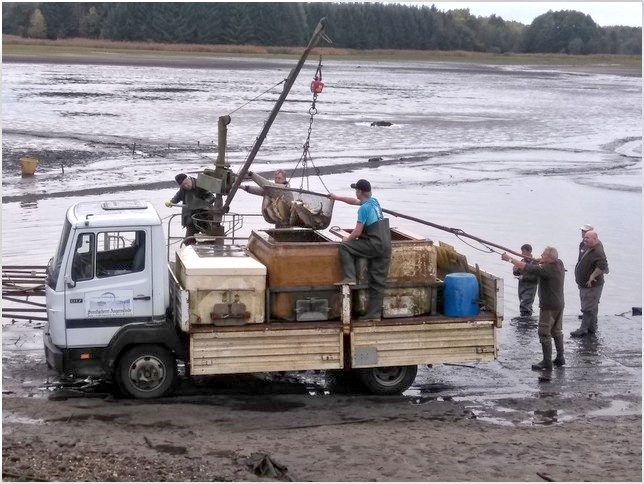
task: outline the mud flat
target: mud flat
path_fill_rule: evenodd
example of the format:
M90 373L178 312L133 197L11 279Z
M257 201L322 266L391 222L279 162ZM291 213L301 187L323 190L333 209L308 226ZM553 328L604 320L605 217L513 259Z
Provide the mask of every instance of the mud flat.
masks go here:
M148 403L119 400L110 397L56 401L34 398L4 396L3 401L3 480L108 481L239 481L258 480L248 465L254 453L264 453L288 468L287 477L299 481L543 481L641 481L641 416L635 415L616 417L589 417L562 424L540 425L497 425L478 420L464 402L434 401L416 406L404 398L376 399L365 396L317 396L290 394L230 395L174 398Z
M127 42L123 43L94 41L79 39L68 41L32 41L8 37L4 39L2 63L10 63L120 65L125 66L189 68L196 69L236 69L251 70L275 68L276 63L283 62L285 67L289 69L293 59L297 58L301 53L299 48L270 48L247 46L182 45ZM508 54L502 55L455 51L431 51L365 50L318 48L315 52L324 55L326 59L345 60L355 63L362 61L396 60L449 63L472 73L485 73L488 69L482 66L527 64L539 69L547 68L584 73L642 77L641 57L621 55L601 55L579 56L552 54Z
M242 375L190 380L183 377L174 395L150 402L121 399L110 385L93 381L61 382L46 366L42 349L42 330L36 325L3 323L3 396L2 400L3 476L4 481L246 481L261 480L250 470L257 454L265 454L288 469L283 480L310 481L622 481L641 481L641 345L622 342L616 350L608 337L600 336L596 341L566 342L568 366L554 371L549 378L530 370L527 362L536 357L536 321L512 319L503 325L520 340L502 345L500 360L491 363L421 367L412 389L397 397L376 397L361 393L350 378L315 372ZM619 332L632 322L616 316L601 321ZM568 317L563 323L569 328L577 322Z

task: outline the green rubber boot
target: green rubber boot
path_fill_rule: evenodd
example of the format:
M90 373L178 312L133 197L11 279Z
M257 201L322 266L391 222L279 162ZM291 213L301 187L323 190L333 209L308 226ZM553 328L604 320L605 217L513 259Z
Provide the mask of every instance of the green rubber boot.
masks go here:
M547 342L542 342L543 360L536 364L532 364L532 370L539 371L547 371L552 370L552 342L551 340Z

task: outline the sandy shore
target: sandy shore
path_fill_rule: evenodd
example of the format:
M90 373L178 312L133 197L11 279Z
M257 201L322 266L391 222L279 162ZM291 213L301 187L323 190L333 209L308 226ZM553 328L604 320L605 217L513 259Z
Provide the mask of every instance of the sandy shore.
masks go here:
M176 55L150 54L140 53L136 54L107 52L99 52L92 54L63 54L41 55L2 54L2 63L72 64L87 65L111 65L149 67L160 67L206 69L258 69L275 67L275 60L269 58L263 59L259 58L227 57L219 55L189 54Z
M247 395L207 396L185 404L181 398L145 403L112 399L75 399L64 401L3 397L3 480L16 479L70 481L200 481L257 480L247 461L254 453L264 453L289 469L283 480L317 481L641 481L641 416L584 418L562 425L538 426L500 426L478 421L462 403L437 401L424 405L409 405L396 398L388 401L361 396L331 396L314 398L298 395L266 395L260 399Z
M250 481L267 479L254 474L251 465L261 453L288 469L282 480L309 481L642 481L641 417L637 392L626 391L617 398L631 403L625 413L612 409L614 395L594 394L568 395L546 382L535 395L504 399L482 414L469 398L436 397L440 386L422 396L377 397L360 393L350 379L338 379L324 373L232 375L211 379L182 380L174 395L153 401L126 400L114 395L112 386L81 382L61 387L45 364L30 331L22 331L23 340L34 343L21 359L9 358L3 362L3 481ZM565 368L555 375L558 380L567 377Z

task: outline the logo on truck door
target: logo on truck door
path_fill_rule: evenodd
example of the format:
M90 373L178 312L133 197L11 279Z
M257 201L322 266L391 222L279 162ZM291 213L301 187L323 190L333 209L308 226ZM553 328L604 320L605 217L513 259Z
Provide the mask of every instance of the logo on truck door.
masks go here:
M133 295L132 291L109 291L107 292L97 292L87 293L85 296L86 303L85 304L87 318L121 317L133 315Z

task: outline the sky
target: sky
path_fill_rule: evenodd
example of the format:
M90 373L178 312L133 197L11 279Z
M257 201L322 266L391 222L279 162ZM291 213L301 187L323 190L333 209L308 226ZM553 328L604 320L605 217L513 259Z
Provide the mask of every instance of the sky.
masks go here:
M642 2L638 1L634 2L475 2L430 2L421 2L426 5L434 4L438 10L444 11L453 9L468 8L471 14L477 16L487 16L494 14L501 17L505 20L514 20L527 25L531 24L534 18L551 10L555 11L562 10L576 10L590 15L595 22L602 27L616 25L642 27Z

